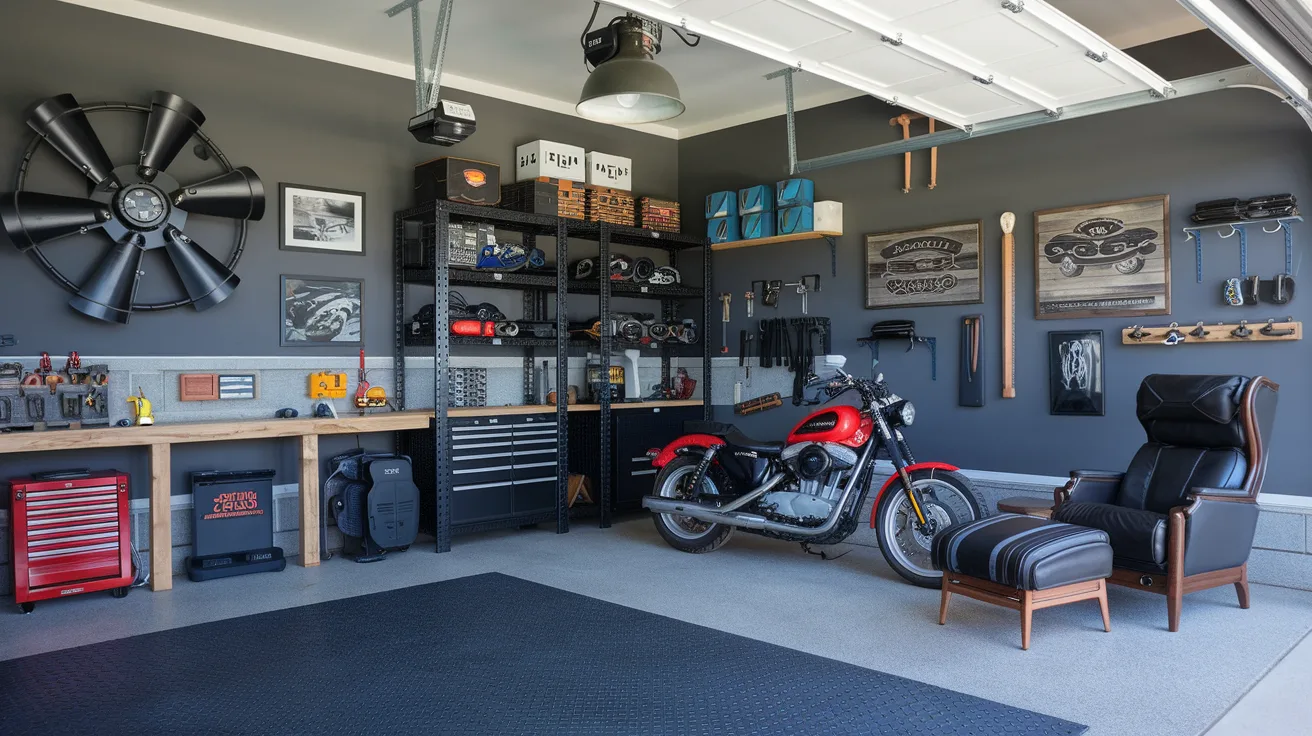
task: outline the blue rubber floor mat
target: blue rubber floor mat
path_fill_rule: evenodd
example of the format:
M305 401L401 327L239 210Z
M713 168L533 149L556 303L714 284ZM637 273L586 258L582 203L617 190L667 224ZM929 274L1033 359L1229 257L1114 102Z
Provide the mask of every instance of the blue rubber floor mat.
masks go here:
M992 736L1081 734L1086 726L945 689L498 574L486 574L175 629L0 662L0 709L5 733L186 734L546 734L719 736L729 734Z

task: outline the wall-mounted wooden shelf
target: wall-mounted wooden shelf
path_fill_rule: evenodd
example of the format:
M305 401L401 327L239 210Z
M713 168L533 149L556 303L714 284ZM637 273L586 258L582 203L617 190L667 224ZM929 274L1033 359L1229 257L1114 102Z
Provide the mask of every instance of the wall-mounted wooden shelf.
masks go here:
M831 253L831 275L836 277L836 248L837 238L843 236L842 232L822 231L803 232L762 238L748 239L711 244L712 251L722 251L727 250L817 239L823 239L828 243Z
M717 251L759 246L816 239L841 237L843 233L839 232L819 231L799 233L762 238L748 239L712 244L710 249Z
M1302 321L1276 321L1272 320L1241 323L1201 323L1205 335L1191 334L1199 329L1200 324L1152 327L1136 326L1122 329L1122 343L1126 345L1157 345L1171 347L1179 345L1229 343L1251 343L1301 340L1303 335ZM1184 338L1175 344L1165 342L1172 329L1179 331ZM1243 326L1252 333L1243 337L1233 334ZM1277 334L1265 334L1264 329ZM1287 334L1278 334L1287 331L1292 331ZM1141 333L1136 335L1136 329Z

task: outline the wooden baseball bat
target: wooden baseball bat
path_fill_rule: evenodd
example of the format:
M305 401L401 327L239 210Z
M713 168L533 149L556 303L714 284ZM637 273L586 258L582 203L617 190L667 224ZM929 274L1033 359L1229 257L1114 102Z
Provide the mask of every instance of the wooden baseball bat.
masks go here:
M1002 295L1003 301L1002 330L1004 342L1003 349L1003 398L1016 398L1015 373L1015 248L1013 232L1015 223L1015 215L1011 212L1004 212L999 220L1003 231L1002 254Z

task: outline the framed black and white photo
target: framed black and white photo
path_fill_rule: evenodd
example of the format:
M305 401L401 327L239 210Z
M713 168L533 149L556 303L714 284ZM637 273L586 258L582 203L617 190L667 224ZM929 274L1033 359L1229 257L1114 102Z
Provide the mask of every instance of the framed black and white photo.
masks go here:
M1036 319L1062 319L1104 316L1122 317L1171 314L1169 212L1169 197L1161 195L1096 204L1038 211L1034 212L1036 293Z
M280 346L287 347L325 346L363 347L362 327L363 281L359 279L290 275L282 275L281 280L281 321Z
M365 251L364 232L365 193L280 183L280 249L364 255Z
M1104 416L1105 397L1103 355L1103 334L1101 330L1082 331L1049 331L1050 414L1057 415Z
M866 308L870 309L982 303L983 299L982 278L981 222L974 221L903 231L865 235Z

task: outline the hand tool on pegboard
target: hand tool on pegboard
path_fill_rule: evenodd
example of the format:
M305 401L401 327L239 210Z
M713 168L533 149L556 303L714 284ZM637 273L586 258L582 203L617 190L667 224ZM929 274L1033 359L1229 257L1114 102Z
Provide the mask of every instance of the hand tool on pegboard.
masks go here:
M796 287L796 293L801 296L801 311L803 315L808 314L808 293L821 291L821 278L819 274L809 274L800 277L798 282L792 282L781 284L784 286Z
M754 317L755 289L745 292L744 296L746 304L746 316L750 319Z
M959 360L959 405L967 407L983 407L985 402L981 344L983 339L982 328L982 314L963 316L961 324L961 354Z
M1011 212L1004 212L999 220L1003 231L1002 250L1002 283L1003 383L1002 398L1015 398L1015 291L1016 287L1015 266L1015 248L1013 232L1015 224L1015 215Z
M730 318L730 306L732 293L725 293L721 293L719 298L722 303L722 318L723 340L721 351L722 354L729 354L728 337L728 333Z

